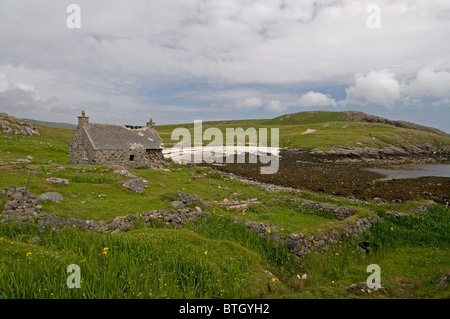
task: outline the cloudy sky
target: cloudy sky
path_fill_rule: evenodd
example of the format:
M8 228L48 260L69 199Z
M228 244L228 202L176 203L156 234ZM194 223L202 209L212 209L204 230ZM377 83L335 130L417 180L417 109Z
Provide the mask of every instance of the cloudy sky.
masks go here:
M196 119L205 120L259 118L271 118L282 114L310 110L359 110L371 114L433 126L450 133L450 1L446 0L333 0L314 1L310 0L131 0L71 0L0 0L0 111L16 116L43 120L76 123L76 118L84 108L92 122L143 125L150 116L159 124L191 122ZM73 2L81 7L81 29L67 27L68 7ZM372 3L380 7L380 28L369 28L375 21Z

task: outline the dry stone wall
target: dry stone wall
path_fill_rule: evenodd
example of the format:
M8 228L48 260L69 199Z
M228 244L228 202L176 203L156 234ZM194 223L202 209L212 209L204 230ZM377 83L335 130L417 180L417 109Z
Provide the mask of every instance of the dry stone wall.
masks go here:
M146 224L150 225L157 220L162 221L175 227L181 227L181 223L185 220L190 219L194 219L203 216L208 216L209 214L198 207L167 211L163 210L154 210L138 214L116 217L111 222L88 220L72 218L66 218L50 215L41 211L43 207L39 205L40 200L47 201L50 196L60 201L63 197L53 196L58 193L46 193L37 197L29 192L25 188L13 187L6 187L1 193L10 199L6 201L4 210L2 214L2 222L11 219L22 223L26 223L30 221L36 221L42 229L60 229L64 227L72 227L106 233L122 231L127 231L133 228L136 221L141 220Z
M127 231L134 228L136 222L141 221L146 225L151 226L158 221L177 227L182 227L182 222L186 220L193 220L200 217L206 217L210 215L198 206L194 208L188 207L176 210L153 210L138 214L116 217L110 222L58 217L42 212L42 208L39 204L40 200L46 200L51 197L59 200L63 199L50 192L37 197L29 192L24 188L13 187L6 187L1 193L9 198L5 204L1 222L11 219L24 223L35 221L41 229L60 229L66 227L72 227L105 233L116 233L122 231ZM331 230L321 234L306 236L301 233L294 233L284 238L273 232L280 228L275 225L252 221L244 220L244 224L262 237L269 237L276 247L284 244L290 252L298 257L306 256L313 252L320 252L340 244L349 237L359 237L375 223L381 220L379 216L361 218L355 222L350 222L340 230ZM197 199L188 194L179 192L180 199L187 203L195 203ZM234 222L241 222L238 218Z

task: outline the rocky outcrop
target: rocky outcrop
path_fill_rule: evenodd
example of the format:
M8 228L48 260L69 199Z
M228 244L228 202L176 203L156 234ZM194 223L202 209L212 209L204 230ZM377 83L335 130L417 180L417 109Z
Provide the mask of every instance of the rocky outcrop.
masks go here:
M309 156L313 156L317 161L324 161L345 162L358 160L375 162L386 165L393 164L431 163L445 161L450 158L450 145L437 146L432 144L425 143L418 145L408 144L400 146L391 146L383 148L355 147L338 146L335 150L303 149L281 149L282 152L288 152L304 154Z
M417 124L405 121L396 121L373 115L366 114L362 112L358 111L344 111L343 114L345 120L363 122L384 124L402 128L417 130L430 132L442 136L449 137L449 134L438 129L431 127L424 126Z
M40 135L37 129L32 126L31 124L24 120L16 118L5 113L0 113L0 133L20 135Z

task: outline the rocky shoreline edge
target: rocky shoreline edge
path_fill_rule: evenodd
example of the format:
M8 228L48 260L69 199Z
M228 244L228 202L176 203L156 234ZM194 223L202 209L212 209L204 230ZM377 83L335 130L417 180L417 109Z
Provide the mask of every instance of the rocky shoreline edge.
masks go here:
M401 147L395 146L391 146L384 148L376 148L360 147L356 148L346 147L340 147L335 150L330 150L326 151L317 149L296 149L280 148L281 157L284 154L297 154L306 157L310 157L316 161L323 162L335 162L340 163L350 162L363 164L366 166L387 166L392 165L442 163L450 162L450 146L440 147L429 144L424 144L419 146L413 145L406 145Z

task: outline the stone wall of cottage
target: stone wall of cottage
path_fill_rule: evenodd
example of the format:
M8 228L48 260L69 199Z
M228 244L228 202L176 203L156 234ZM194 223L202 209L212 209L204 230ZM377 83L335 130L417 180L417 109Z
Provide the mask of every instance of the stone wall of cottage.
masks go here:
M157 166L164 161L162 150L147 150L143 148L139 148L123 150L94 150L87 135L81 127L76 129L76 130L69 145L69 164L113 164L128 167L150 167Z
M69 164L93 164L92 160L94 157L94 151L91 145L88 140L86 133L79 126L76 130L69 145Z
M117 150L96 150L94 154L93 163L96 164L113 164L126 167L150 167L163 161L164 160L162 150L146 150L143 148L135 148L137 149Z

